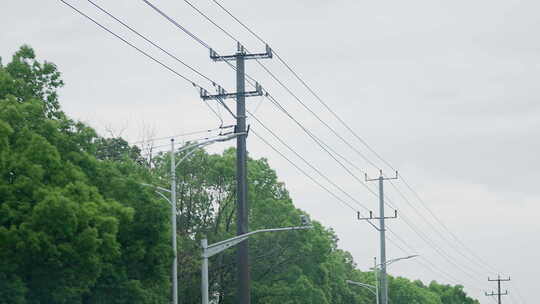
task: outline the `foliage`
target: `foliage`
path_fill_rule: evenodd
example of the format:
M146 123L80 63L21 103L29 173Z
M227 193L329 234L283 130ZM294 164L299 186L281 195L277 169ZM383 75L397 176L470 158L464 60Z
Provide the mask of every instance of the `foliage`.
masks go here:
M171 251L168 242L167 208L137 183L144 175L131 161L120 162L98 161L95 156L97 134L83 124L71 121L58 109L56 88L63 84L54 65L35 62L33 50L24 46L6 67L0 67L0 181L0 303L164 303L169 287L167 271L170 264ZM127 295L112 299L113 295Z

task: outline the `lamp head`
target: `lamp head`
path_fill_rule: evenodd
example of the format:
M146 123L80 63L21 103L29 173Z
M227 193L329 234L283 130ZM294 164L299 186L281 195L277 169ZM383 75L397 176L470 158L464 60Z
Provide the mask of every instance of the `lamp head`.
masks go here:
M311 222L308 216L306 215L301 215L300 217L301 221L301 225L304 226L310 226L311 224Z

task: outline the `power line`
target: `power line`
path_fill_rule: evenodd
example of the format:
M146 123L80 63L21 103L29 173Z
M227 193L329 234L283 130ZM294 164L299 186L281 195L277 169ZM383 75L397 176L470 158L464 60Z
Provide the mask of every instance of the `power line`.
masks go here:
M345 201L315 179L304 170L301 168L294 162L287 157L281 152L260 135L254 130L250 130L250 133L252 133L275 152L283 158L290 164L300 171L303 175L307 177L311 180L317 185L327 192L346 206L352 210L356 212L359 210L350 204Z
M255 131L251 130L252 133L264 143L277 153L292 165L298 170L305 176L307 177L324 190L330 194L341 202L348 207L354 211L358 211L358 210L343 200L315 179L304 170L278 150L265 139L261 136ZM459 282L459 280L445 272L439 269L439 272L448 277L455 282ZM395 246L401 249L402 251L407 252L405 249L396 243L391 239L388 240ZM400 239L404 244L408 246L407 243L396 234L392 230L388 229L395 237ZM424 264L420 263L425 267L433 271L432 267L429 267ZM289 146L282 142L287 148L291 149ZM433 264L432 265L433 268L439 268ZM305 161L301 156L298 157Z
M143 35L132 27L127 24L91 0L86 0L102 12L122 25L136 35L160 50L166 54L171 58L180 63L186 67L211 83L211 84L216 85L216 81L211 79L183 61L154 42Z
M333 111L306 81L302 79L298 73L274 50L274 54L283 65L294 75L297 80L301 82L304 86L327 110L357 139L380 160L393 170L395 170L394 167L379 154L361 137L334 111ZM231 12L216 0L211 0L262 43L267 44L265 40L244 23ZM485 262L469 249L445 226L425 204L424 206L437 221L455 238L458 243L464 247L480 260L482 264L486 265L490 268ZM288 90L284 84L268 69L261 63L259 63L270 75L297 99L293 93ZM373 166L378 167L370 161L360 153L361 156ZM413 191L412 187L404 180L403 183ZM305 107L308 111L312 112L312 111ZM231 39L238 40L233 37ZM322 122L327 126L326 123ZM463 254L459 251L461 255Z
M299 158L307 165L316 172L328 182L338 189L352 200L358 205L364 209L368 211L370 210L367 207L351 195L349 194L341 187L332 181L316 167L309 162L302 156L293 148L289 145L280 137L273 131L268 127L258 118L252 113L248 111L249 114L267 131L283 145L290 151L296 155Z
M493 272L497 274L497 271L481 258L473 251L466 246L439 218L427 205L418 193L418 192L413 189L410 185L405 178L401 178L403 183L413 194L421 204L429 213L443 228L445 230L456 240L456 242L466 250L481 263Z
M196 11L208 21L223 32L224 33L230 38L236 42L240 42L235 37L222 27L219 25L209 17L197 7L193 4L187 0L184 0L184 2L194 9Z
M335 135L339 137L354 150L362 156L366 161L370 163L374 166L377 167L375 164L368 159L363 154L353 147L336 132L327 124L322 120L320 119L316 113L315 113L300 100L297 97L291 90L287 87L270 71L263 65L260 63L267 72L279 83L294 97L296 96L296 98L301 104L324 124L328 128L332 130ZM193 35L183 27L169 17L167 16L161 11L154 6L150 5L151 6L156 9L162 15L172 22L185 32L204 46L210 49L209 45L203 42L197 37ZM192 5L192 4L187 1L184 1L187 3L191 6L207 19L209 21L213 24L219 28L224 32L230 37L235 40L238 41L237 39L221 27L214 22L198 9ZM368 146L370 150L376 154L376 152L364 142L363 143L367 146ZM345 124L333 111L332 113L344 124ZM321 142L315 136L315 138L311 137L317 142L317 141ZM284 62L287 66L287 67L293 72L291 67ZM357 134L355 134L357 138L363 141ZM278 108L284 109L280 104ZM351 130L348 130L354 133L354 131L353 130L349 128ZM143 1L148 4L149 4L148 1ZM300 78L298 74L294 74ZM336 158L335 160L339 163L340 163ZM324 103L321 99L320 102ZM378 157L382 159L381 157L377 155ZM326 103L324 105L327 107ZM292 116L289 117L292 119ZM303 83L307 86L307 84ZM311 89L312 93L315 93L312 91ZM327 108L330 110L332 109ZM350 170L349 173L351 173ZM350 174L353 175L355 174Z
M182 79L190 84L194 87L199 88L204 88L187 77L181 74L172 68L157 59L141 49L136 46L124 38L101 24L94 19L89 16L75 7L63 0L58 0L76 12L81 15L112 35L137 51L149 59L153 61Z
M390 168L394 171L397 170L392 166L385 160L363 139L338 116L323 100L300 76L274 49L274 54L278 59L306 88L333 116L341 123L359 140L373 153ZM265 44L268 44L261 36L256 33L248 26L236 17L231 11L226 8L216 0L211 0L231 17L245 29L261 42ZM375 168L380 169L379 167L373 164Z
M419 258L423 260L435 269L436 269L445 276L450 278L457 283L461 281L449 273L443 270L428 259L420 254ZM392 230L388 228L387 229L392 236L399 240L404 246L415 252L405 240L398 235ZM472 280L468 282L474 284L470 284L479 290L483 290L475 283L477 281L475 280ZM395 242L396 241L391 241L391 243L402 250L404 248L400 248ZM419 260L414 259L413 261L417 261Z
M420 212L409 200L394 183L391 182L391 185L395 190L401 197L413 210L422 220L430 226L431 230L435 231L440 237L443 241L449 244L452 242L440 232L438 228L425 218ZM451 246L451 248L455 250L460 255L474 265L479 267L490 272L491 270L487 268L475 261L466 254L456 248Z
M174 25L188 35L199 43L206 48L210 49L210 46L205 42L194 34L181 25L173 19L170 17L157 7L148 1L146 0L141 0L159 14L165 18Z
M219 130L224 129L222 128L214 128L212 129L208 129L195 131L177 134L169 136L159 137L148 138L148 139L131 142L130 145L131 145L148 142L149 141L157 141L169 139L174 138L184 137L187 136L200 134L204 133L208 133ZM167 145L170 146L170 145L171 144Z
M463 273L472 278L474 278L471 274L463 269L459 264L459 262L454 262L451 258L449 254L441 248L432 240L425 234L414 227L414 226L405 216L404 221L426 244L431 247L442 257L449 263L454 267L463 271ZM304 127L293 117L275 100L270 100L277 102L276 106L279 108L302 128L312 139L328 153L333 157L329 151L325 149L322 145L322 141L308 130ZM257 122L262 123L258 118L254 117L257 121ZM289 147L290 150L296 153L294 150ZM276 134L272 132L274 136L278 136ZM342 164L338 161L342 165Z

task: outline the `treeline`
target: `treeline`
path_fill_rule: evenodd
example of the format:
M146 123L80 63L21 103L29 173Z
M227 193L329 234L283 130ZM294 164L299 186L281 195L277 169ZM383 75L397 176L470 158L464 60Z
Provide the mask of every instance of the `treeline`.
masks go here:
M172 257L169 205L141 182L168 187L170 160L167 154L157 155L150 163L142 157L139 149L128 145L122 138L103 138L87 125L72 120L61 111L57 90L64 85L57 67L51 63L37 61L33 50L25 46L20 49L6 66L0 62L0 220L0 303L20 304L27 303L170 303L170 273ZM374 296L367 290L348 285L346 279L374 284L373 273L358 270L350 254L338 248L338 239L334 232L315 221L313 230L258 235L250 241L252 288L252 302L263 304L325 304L374 303ZM210 154L198 150L177 168L179 217L177 224L180 302L185 304L200 303L200 240L207 237L210 243L232 237L235 232L235 152L231 148L220 154ZM265 159L249 159L250 230L298 225L302 211L295 208L287 191ZM394 304L471 304L480 302L467 297L461 286L442 285L432 281L429 285L403 278L390 278L390 301ZM234 249L230 249L210 259L210 285L212 298L218 303L234 303L236 282Z

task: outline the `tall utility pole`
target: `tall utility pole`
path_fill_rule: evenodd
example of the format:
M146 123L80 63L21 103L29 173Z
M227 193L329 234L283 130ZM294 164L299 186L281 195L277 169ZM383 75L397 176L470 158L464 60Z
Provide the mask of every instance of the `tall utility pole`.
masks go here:
M268 45L266 45L266 52L257 54L247 54L243 46L238 42L237 49L237 53L233 55L223 56L218 55L214 50L210 49L210 58L215 61L236 61L236 73L237 89L236 93L228 93L219 86L217 95L209 95L207 91L201 89L201 98L204 100L217 100L222 101L229 98L236 99L236 123L235 133L242 134L237 137L236 159L237 163L236 179L237 185L237 235L242 235L248 232L248 214L249 206L247 200L247 158L246 139L247 135L246 124L246 113L245 98L253 96L263 96L262 88L257 82L255 91L245 91L245 60L252 59L261 59L272 58L272 51ZM250 304L250 280L248 246L247 240L238 245L237 255L238 281L237 303L242 304Z
M173 304L178 304L178 284L177 265L178 261L177 254L177 242L176 238L177 234L177 222L176 215L177 217L176 194L176 174L175 170L176 168L174 139L171 139L171 166L170 170L171 178L171 197L170 201L171 205L171 213L172 233L173 255L172 275L173 291Z
M506 295L508 295L508 291L506 289L505 293L501 293L501 282L508 281L512 280L510 278L509 276L507 279L501 279L500 275L499 274L497 279L490 279L488 276L488 281L497 282L498 288L498 292L496 293L492 292L488 294L489 293L485 293L487 297L488 296L497 296L498 298L498 304L502 304L502 300L501 296Z
M366 182L373 181L379 181L379 217L373 217L373 212L370 212L370 218L362 218L358 211L358 219L365 220L379 220L379 226L378 230L380 233L380 257L381 261L380 284L380 294L381 304L388 304L388 289L387 276L386 265L387 263L386 258L385 219L397 218L397 209L394 213L394 216L390 217L385 217L384 198L384 190L383 186L385 180L393 180L398 178L397 170L395 177L389 178L384 178L383 173L381 169L379 178L373 179L368 179L367 173L365 177Z

